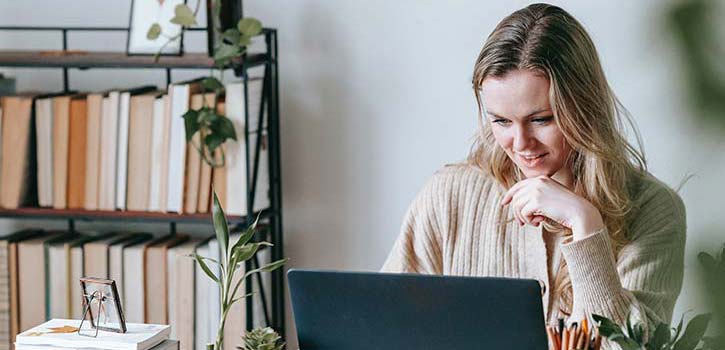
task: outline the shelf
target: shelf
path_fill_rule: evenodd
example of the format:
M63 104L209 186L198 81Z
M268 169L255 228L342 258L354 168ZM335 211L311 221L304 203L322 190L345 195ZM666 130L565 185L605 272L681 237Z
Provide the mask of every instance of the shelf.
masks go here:
M122 52L69 51L64 53L63 51L16 51L0 50L0 66L7 67L34 67L57 68L167 68L197 69L214 68L214 61L205 53L186 53L182 56L160 56L156 63L153 55L134 55L130 56ZM267 55L262 53L253 53L248 55L245 61L234 64L251 67L263 64L268 61Z
M133 222L196 223L211 224L211 213L189 214L162 213L156 212L126 211L93 211L78 209L65 209L61 210L49 208L43 208L27 207L29 208L7 209L0 209L0 218L25 219L31 218L42 219L58 219L92 221L122 221ZM247 220L245 216L227 216L227 219L230 224L238 224L243 223ZM262 212L262 217L266 217L270 215L271 211L267 209Z

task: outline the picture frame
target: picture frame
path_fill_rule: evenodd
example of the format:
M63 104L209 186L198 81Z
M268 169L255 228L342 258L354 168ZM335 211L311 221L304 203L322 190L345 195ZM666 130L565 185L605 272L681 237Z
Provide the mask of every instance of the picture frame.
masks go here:
M180 4L186 4L187 0L132 0L129 21L127 40L127 47L126 51L128 56L138 55L142 56L146 55L179 56L183 54L183 31L180 25L169 22L175 15L175 7ZM153 23L158 23L161 27L161 35L154 40L148 40L147 35L148 31ZM167 44L168 38L178 35L180 36Z
M81 289L83 301L83 317L78 331L81 335L82 324L87 318L90 322L91 328L96 330L95 337L99 330L120 333L126 333L127 329L121 302L115 281L107 279L85 277L80 279Z
M207 38L207 48L209 57L213 57L215 52L216 46L221 42L221 34L227 29L236 27L237 22L243 17L243 5L241 0L206 0ZM214 15L214 7L216 3L220 4L220 16L218 17Z

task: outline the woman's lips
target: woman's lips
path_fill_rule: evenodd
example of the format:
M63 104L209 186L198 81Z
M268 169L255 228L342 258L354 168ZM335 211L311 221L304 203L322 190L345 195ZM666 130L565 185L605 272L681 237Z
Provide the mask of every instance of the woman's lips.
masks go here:
M548 153L543 153L534 158L532 158L528 157L528 158L521 155L517 155L522 164L523 164L527 167L532 168L537 166L541 164Z

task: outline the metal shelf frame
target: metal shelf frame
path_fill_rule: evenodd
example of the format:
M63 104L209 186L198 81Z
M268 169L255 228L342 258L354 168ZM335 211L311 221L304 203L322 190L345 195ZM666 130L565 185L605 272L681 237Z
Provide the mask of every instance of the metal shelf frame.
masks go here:
M267 119L268 154L270 189L270 207L258 212L252 210L259 176L259 159L262 137L257 137L256 145L250 145L249 137L245 137L247 176L243 181L247 181L247 215L228 217L234 231L242 230L253 223L258 214L269 226L268 241L274 245L270 249L270 261L260 262L257 257L247 263L248 270L283 258L282 194L281 183L281 157L279 123L279 91L277 30L272 28L264 28L262 33L266 46L265 52L245 54L242 58L224 69L232 69L237 77L242 77L245 88L245 135L250 135L248 85L248 68L264 66L262 103L257 130L263 130L265 115ZM0 50L0 67L62 68L64 92L70 91L69 69L116 68L123 69L138 68L165 69L167 85L172 83L172 69L184 69L214 68L213 59L206 54L184 53L182 44L180 56L160 56L158 62L150 55L128 55L124 52L84 52L68 51L68 33L78 31L89 32L130 32L128 27L52 27L0 26L0 33L25 31L58 32L62 34L62 52ZM176 233L176 223L211 223L210 214L186 214L112 211L60 210L44 208L21 208L13 210L0 209L0 218L67 220L71 231L75 230L75 221L121 221L169 223L171 232ZM284 339L285 335L284 275L282 268L270 273L271 286L271 300L266 300L262 276L256 274L260 292L256 294L264 308L265 323L275 329ZM254 326L253 298L246 298L247 330ZM252 292L252 281L250 276L245 283L247 292ZM207 28L190 28L191 31L201 31Z

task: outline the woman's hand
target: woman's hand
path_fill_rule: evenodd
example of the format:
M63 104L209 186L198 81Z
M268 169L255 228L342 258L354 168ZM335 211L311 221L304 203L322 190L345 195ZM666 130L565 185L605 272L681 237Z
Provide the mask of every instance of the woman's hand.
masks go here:
M572 230L575 241L581 239L604 227L602 218L598 210L587 200L577 195L555 180L546 176L540 176L533 178L528 178L517 183L508 190L502 200L501 205L512 205L515 217L521 225L528 224L539 227L540 222L548 218Z

